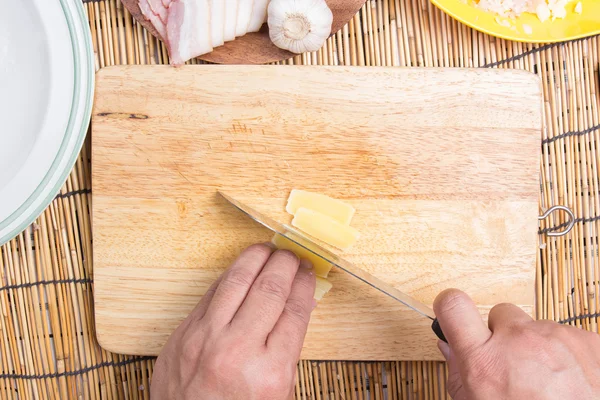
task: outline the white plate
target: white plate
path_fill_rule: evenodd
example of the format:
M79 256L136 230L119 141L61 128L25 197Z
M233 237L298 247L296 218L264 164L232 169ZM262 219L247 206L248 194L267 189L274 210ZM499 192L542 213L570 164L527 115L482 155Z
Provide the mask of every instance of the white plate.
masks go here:
M83 143L88 127L93 97L94 69L90 32L81 0L0 0L0 90L0 246L23 230L46 208L60 189L72 168Z

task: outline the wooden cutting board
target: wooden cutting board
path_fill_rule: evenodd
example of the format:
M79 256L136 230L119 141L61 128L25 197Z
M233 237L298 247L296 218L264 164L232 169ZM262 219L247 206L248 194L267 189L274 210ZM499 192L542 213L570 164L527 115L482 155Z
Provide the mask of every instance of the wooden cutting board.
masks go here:
M429 305L438 293L449 286L463 289L471 295L485 315L495 303L510 301L532 313L534 301L534 270L537 232L539 141L542 124L540 83L534 75L516 71L490 70L259 66L206 66L173 68L161 66L108 67L98 72L93 122L93 217L96 329L101 346L116 353L157 354L175 327L183 320L209 286L243 248L255 242L270 240L272 235L215 195L218 188L277 220L290 222L283 206L292 187L329 194L353 204L357 211L352 223L361 233L360 241L342 256ZM428 320L335 268L330 275L334 288L314 311L302 356L308 359L412 360L441 360Z

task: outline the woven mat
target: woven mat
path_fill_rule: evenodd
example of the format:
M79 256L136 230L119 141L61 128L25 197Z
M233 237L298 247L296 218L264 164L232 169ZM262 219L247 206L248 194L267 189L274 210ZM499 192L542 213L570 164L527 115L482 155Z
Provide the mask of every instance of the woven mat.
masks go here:
M599 91L600 36L562 44L536 45L509 42L484 35L458 23L436 9L426 0L378 0L368 2L354 19L328 41L322 50L290 59L283 64L516 68L534 72L542 77L546 128L540 139L542 157L540 165L540 211L557 204L567 205L576 213L577 222L571 234L561 238L549 238L546 233L559 228L565 221L557 214L541 223L536 287L537 317L552 319L597 332L600 303L598 285L599 268L598 243L600 200L598 173L600 154L597 147L600 140ZM148 399L154 361L151 357L134 357L109 353L101 349L94 339L92 237L89 212L92 199L88 141L64 187L49 207L26 231L1 248L0 267L0 355L0 399L132 398ZM302 361L299 365L295 397L302 399L445 399L446 366L441 363L400 361L379 363ZM166 49L134 22L119 0L101 0L84 4L90 22L97 68L118 64L149 64L166 62Z

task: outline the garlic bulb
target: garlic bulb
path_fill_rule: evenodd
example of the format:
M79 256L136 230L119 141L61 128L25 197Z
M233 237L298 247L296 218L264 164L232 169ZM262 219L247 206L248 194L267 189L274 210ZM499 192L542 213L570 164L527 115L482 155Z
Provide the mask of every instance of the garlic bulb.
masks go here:
M268 7L268 21L270 40L278 47L296 53L315 51L322 47L331 32L331 27L333 20L333 15L325 0L271 0Z

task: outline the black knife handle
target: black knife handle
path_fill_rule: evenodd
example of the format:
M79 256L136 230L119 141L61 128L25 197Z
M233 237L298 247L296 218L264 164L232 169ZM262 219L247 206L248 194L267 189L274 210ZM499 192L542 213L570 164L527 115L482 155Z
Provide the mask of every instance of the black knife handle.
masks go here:
M448 343L444 334L440 326L437 318L433 320L432 326L431 326L433 331L439 339L445 342L446 343Z

